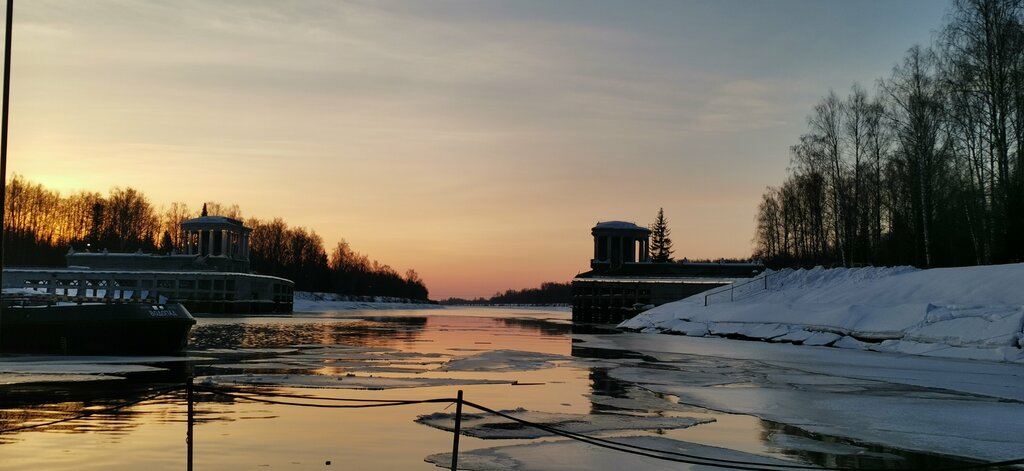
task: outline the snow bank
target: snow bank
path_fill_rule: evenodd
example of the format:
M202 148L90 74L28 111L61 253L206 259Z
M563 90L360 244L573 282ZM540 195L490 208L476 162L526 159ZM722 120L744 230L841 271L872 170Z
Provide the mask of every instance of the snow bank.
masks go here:
M399 309L438 309L444 307L422 301L399 298L376 296L347 296L330 293L306 292L294 292L293 312L322 312L364 310Z
M1022 351L1024 320L1024 264L921 270L909 267L786 270L765 272L754 282L738 288L744 294L731 302L726 287L653 308L619 325L623 328L647 332L658 332L696 336L716 336L909 354L1000 361L1024 362Z

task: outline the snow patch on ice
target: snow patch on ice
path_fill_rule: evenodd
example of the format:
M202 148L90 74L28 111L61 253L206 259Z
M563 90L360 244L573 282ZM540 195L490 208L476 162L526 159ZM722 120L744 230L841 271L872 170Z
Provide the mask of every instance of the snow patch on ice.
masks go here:
M553 441L464 451L459 452L458 466L460 470L483 471L512 470L520 471L549 470L583 471L637 469L680 469L680 464L646 458L568 440ZM633 436L610 439L618 443L705 457L717 460L727 460L777 466L794 465L806 465L806 463L779 459L732 450L670 439L662 437ZM451 468L451 453L441 453L426 457L425 461L442 468ZM722 468L702 465L690 465L684 469L708 471Z
M661 430L686 428L715 420L678 417L640 416L613 414L572 414L531 411L519 408L514 410L504 410L499 412L515 418L568 432L584 434L625 430ZM530 439L556 435L547 431L490 413L462 413L461 432L467 436L486 439ZM454 430L455 414L441 412L417 417L416 422L450 432Z
M576 360L575 358L558 355L545 354L533 352L510 350L495 350L474 355L453 359L438 370L443 371L478 371L499 372L537 370L555 367L560 362L567 362Z
M0 373L0 385L7 385L54 382L80 382L101 381L120 380L124 379L123 377L100 374L18 374Z

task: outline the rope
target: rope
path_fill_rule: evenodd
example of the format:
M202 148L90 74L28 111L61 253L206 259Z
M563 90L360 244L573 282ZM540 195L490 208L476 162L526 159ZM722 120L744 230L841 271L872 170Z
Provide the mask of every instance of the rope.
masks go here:
M754 469L761 471L793 469L798 470L811 469L842 471L855 469L853 468L813 466L786 464L759 463L748 461L705 457L698 455L668 451L623 443L563 430L517 418L472 402L463 400L463 404L516 422L553 433L557 435L595 445L601 447L638 455L678 462L716 466L728 469ZM1024 464L1024 458L995 462L991 462L944 468L937 468L932 471L962 471L1000 466ZM855 468L859 471L885 471L893 468ZM649 453L656 453L690 459L688 460L675 459L653 455ZM698 462L689 460L702 460Z
M195 385L194 389L215 393L222 393L226 391L238 394L245 394L262 396L267 397L280 397L296 399L305 399L338 402L375 403L409 403L421 400L415 399L368 399L320 397L300 394L294 394L266 391L254 392L243 391L239 388L221 387L214 387ZM439 399L434 402L456 402L455 398L450 399Z
M201 390L236 399L269 404L319 408L349 409L368 408L385 407L432 403L454 403L458 400L454 398L444 398L420 400L379 400L369 404L320 404L302 403L269 399L263 399L252 395L231 393L218 390L211 388L202 388L197 386L196 389ZM350 399L333 399L340 401L364 402L368 400ZM329 398L314 398L317 399L331 399ZM305 399L315 399L307 397Z
M831 471L846 471L854 468L812 466L808 465L762 463L751 461L716 458L633 445L564 430L519 418L463 399L462 404L515 422L573 440L610 450L667 461L737 470L754 471L804 470L817 469ZM313 397L306 395L266 392L253 393L240 391L236 388L220 388L195 385L195 390L253 402L278 405L319 408L346 409L388 407L434 403L459 403L458 398L440 398L415 400L403 399L376 400L370 399ZM170 392L180 390L182 385L157 390L148 396L105 409L85 412L76 416L43 423L1 430L0 434L46 427L95 415L110 413L157 398ZM1007 460L935 469L935 471L966 471L1024 464L1024 458ZM327 401L327 403L308 403L271 399L267 397ZM891 468L856 468L861 471L883 471ZM352 404L337 404L345 401Z

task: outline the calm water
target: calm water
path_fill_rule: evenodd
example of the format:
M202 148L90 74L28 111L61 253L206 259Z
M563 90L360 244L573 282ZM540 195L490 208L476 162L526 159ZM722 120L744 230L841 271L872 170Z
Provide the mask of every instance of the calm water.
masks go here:
M202 318L194 332L188 362L152 363L162 370L118 375L126 379L111 381L35 383L0 386L0 430L22 427L139 401L158 389L183 384L188 376L273 375L279 385L254 390L330 398L389 399L412 400L453 397L461 388L466 399L496 409L514 409L573 414L621 413L616 399L643 400L645 391L636 385L609 378L604 360L649 361L627 352L573 348L573 335L567 312L467 308L442 310L357 312L250 318ZM418 416L454 409L447 404L420 404L386 408L332 409L258 403L200 392L195 405L194 469L440 469L423 461L426 456L451 451L452 434L414 422ZM91 470L184 469L186 464L186 395L182 389L116 411L43 428L0 434L0 469ZM953 461L867 445L868 457L837 456L808 447L790 449L768 439L775 434L826 443L837 439L802 434L800 430L747 416L722 414L681 405L670 409L632 410L639 415L715 419L713 423L678 430L622 431L603 435L651 435L820 464L851 466L922 466L957 464ZM379 390L296 387L312 374L349 382L349 377L460 380L498 380L502 384L438 385ZM463 371L439 371L446 361L504 350L568 357L539 363L511 361ZM486 440L464 436L461 443L462 451L525 443L521 440ZM637 457L637 469L680 469L679 465Z

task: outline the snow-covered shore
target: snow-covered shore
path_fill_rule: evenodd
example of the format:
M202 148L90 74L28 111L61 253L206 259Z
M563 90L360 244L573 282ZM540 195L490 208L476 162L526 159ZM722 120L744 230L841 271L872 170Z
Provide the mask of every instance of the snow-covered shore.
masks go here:
M787 270L766 273L767 282L754 282L735 289L733 302L725 292L729 287L718 288L722 295L710 295L705 307L705 293L654 308L620 324L622 328L640 331L703 336L718 336L908 354L1024 363L1022 350L1024 322L1024 264L921 270L909 267Z
M433 309L444 309L441 306L420 301L398 298L375 296L346 296L329 293L303 292L298 291L294 293L293 312L325 312L358 310Z

